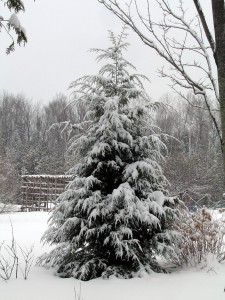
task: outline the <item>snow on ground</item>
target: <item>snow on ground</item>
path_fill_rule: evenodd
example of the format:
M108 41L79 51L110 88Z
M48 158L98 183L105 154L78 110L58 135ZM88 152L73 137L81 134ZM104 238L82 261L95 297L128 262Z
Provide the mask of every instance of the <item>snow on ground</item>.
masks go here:
M210 268L200 270L192 269L181 271L177 271L171 274L153 274L145 277L125 280L119 279L110 279L106 280L100 279L93 280L81 283L82 299L87 300L148 300L152 299L157 300L219 300L225 299L225 294L224 290L225 284L225 265L215 265ZM0 281L0 300L75 300L74 287L79 292L80 282L72 278L66 279L59 278L55 276L53 270L48 270L34 265L27 280L23 279L20 272L18 279L12 278L8 282ZM41 246L40 239L47 226L48 213L42 212L21 212L10 214L0 214L0 242L10 243L11 237L11 231L10 218L13 225L15 239L19 245L29 247L34 244L35 258L50 248L47 246Z
M21 209L22 205L8 204L0 203L0 213L1 213L5 212L3 213L9 212L7 213L12 212L17 212L21 211Z

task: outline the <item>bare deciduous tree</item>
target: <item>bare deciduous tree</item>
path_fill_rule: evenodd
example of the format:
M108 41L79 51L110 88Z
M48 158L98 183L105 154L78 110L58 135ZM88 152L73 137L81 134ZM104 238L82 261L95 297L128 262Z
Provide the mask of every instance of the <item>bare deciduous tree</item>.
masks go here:
M207 109L215 127L220 140L223 157L223 166L225 171L225 63L225 15L224 0L211 0L214 21L215 41L211 33L199 0L190 1L189 4L196 8L196 15L194 16L186 9L182 0L173 1L173 5L169 0L140 1L136 0L130 1L128 5L124 1L112 0L97 0L101 3L134 31L139 36L143 43L157 52L169 65L169 70L161 69L159 72L162 77L166 77L170 80L172 89L188 102L187 92L191 91L203 98ZM162 16L157 21L152 13L154 4L156 11ZM218 78L216 78L216 66L217 68Z

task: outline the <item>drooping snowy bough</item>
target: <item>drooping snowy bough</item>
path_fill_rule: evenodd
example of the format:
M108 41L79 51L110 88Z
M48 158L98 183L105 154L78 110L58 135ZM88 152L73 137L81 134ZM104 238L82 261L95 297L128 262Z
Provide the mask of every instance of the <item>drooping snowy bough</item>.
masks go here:
M25 29L21 24L18 18L18 13L22 11L24 12L25 11L25 7L23 1L19 0L7 0L9 1L0 2L0 3L1 14L6 8L10 11L10 16L6 17L7 16L0 15L0 31L1 33L2 29L6 32L11 40L11 42L9 46L8 46L6 50L6 54L9 54L15 50L15 41L13 36L11 32L13 30L15 33L16 37L16 41L18 45L25 45L27 42L26 30ZM3 7L1 7L2 4Z
M155 128L150 123L150 111L155 109L156 104L149 104L149 99L144 90L139 76L134 74L130 75L127 68L135 68L123 58L122 52L129 45L124 41L125 33L117 37L110 33L112 47L105 50L94 49L99 54L98 61L105 59L111 61L102 67L96 76L86 76L72 83L78 100L84 102L88 110L85 121L78 125L74 125L75 130L79 129L80 133L71 140L70 150L80 157L80 163L75 165L70 171L77 176L69 185L66 191L59 197L60 203L54 210L50 219L49 228L43 236L43 241L58 246L49 253L42 256L40 262L45 265L49 264L57 268L58 276L73 277L83 280L87 280L98 277L108 277L112 275L119 277L129 278L135 276L141 276L144 272L163 271L156 259L157 254L170 255L173 250L172 244L178 237L177 233L173 228L173 223L179 216L179 212L176 199L164 195L167 181L159 164L163 157L162 153L166 148ZM148 103L141 106L137 103Z

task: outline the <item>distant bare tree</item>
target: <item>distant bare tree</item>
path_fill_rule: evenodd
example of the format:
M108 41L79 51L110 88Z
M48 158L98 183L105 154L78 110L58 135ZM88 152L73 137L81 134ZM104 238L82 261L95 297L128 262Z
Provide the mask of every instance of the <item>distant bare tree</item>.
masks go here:
M21 194L20 191L20 174L64 174L67 170L72 158L67 152L67 145L70 135L75 133L72 127L70 133L65 129L62 133L61 123L65 124L70 122L71 124L78 123L85 117L86 110L84 106L80 103L74 106L74 98L69 102L63 94L58 94L46 106L35 105L24 96L11 94L4 92L0 97L0 203L8 203L19 202ZM49 130L54 123L57 126Z
M223 169L221 163L220 142L212 121L208 116L207 110L200 109L196 109L195 105L205 107L204 101L200 96L196 96L188 93L187 97L192 106L187 102L181 101L180 97L171 97L171 95L164 96L162 100L165 104L165 107L161 107L157 112L155 118L155 124L160 127L163 132L177 139L169 139L167 144L168 150L164 168L165 174L170 183L169 189L172 194L188 191L188 193L192 193L193 200L201 200L198 204L218 205L217 202L221 200L221 196L224 188L223 179ZM224 204L224 200L220 204Z

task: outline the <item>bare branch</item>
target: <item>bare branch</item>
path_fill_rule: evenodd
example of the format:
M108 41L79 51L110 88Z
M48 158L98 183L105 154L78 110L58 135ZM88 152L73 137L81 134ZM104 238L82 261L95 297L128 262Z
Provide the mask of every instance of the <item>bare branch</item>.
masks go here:
M188 18L182 0L178 0L178 6L173 8L167 0L154 0L162 13L162 19L155 21L151 13L150 1L146 0L147 6L145 15L136 0L130 2L127 11L125 6L120 2L116 0L97 0L101 3L134 31L138 35L145 45L151 48L172 67L167 71L160 71L160 76L171 79L171 86L174 91L181 89L191 90L197 95L202 95L205 100L207 108L221 140L220 127L217 115L214 115L215 109L208 100L211 97L219 102L218 84L214 76L214 72L212 66L212 60L209 49L215 50L215 44L209 31L206 27L206 21L203 12L200 15L200 6L199 1L194 0L196 7L199 12L199 17ZM205 40L202 33L203 29L209 41L210 47L205 44ZM199 70L197 73L195 70Z

